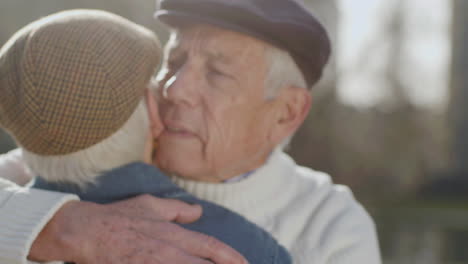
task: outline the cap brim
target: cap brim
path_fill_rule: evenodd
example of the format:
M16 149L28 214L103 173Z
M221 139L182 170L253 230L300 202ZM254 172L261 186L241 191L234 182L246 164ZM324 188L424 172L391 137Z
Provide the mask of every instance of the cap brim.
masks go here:
M202 23L209 24L244 34L266 42L290 53L300 68L309 83L314 83L321 73L321 69L311 69L310 66L316 64L322 66L328 60L328 56L330 51L329 47L325 47L323 43L329 43L324 29L318 23L312 28L300 23L273 18L268 20L256 14L243 10L224 9L220 7L218 12L214 12L212 7L209 12L203 8L203 12L193 12L182 9L160 9L155 12L155 17L170 27L176 28L197 23ZM320 72L320 74L309 79L310 72ZM324 38L320 41L310 41L311 38ZM326 49L324 53L310 52L315 50L322 51ZM304 42L312 45L297 45Z
M219 19L207 16L203 16L192 13L189 13L176 11L158 10L154 15L154 17L170 27L177 28L193 24L194 22L207 24L223 28L251 36L267 42L271 44L279 47L284 48L282 44L275 40L267 36L260 34L257 32L249 30L234 23L230 23L229 21Z

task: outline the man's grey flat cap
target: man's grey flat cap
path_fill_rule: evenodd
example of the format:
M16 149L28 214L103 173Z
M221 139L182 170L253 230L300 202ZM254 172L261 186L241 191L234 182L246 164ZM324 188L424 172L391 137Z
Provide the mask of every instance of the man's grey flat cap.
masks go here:
M291 54L301 70L307 82L309 87L316 83L320 78L324 67L329 59L331 51L331 46L329 38L325 29L309 10L296 0L159 0L158 9L154 16L170 26L176 27L181 23L187 22L191 23L195 22L206 23L250 35L287 51Z

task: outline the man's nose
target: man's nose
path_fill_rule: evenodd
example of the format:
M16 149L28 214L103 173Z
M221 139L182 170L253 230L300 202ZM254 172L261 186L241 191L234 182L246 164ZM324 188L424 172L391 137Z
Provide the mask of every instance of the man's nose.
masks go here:
M191 66L185 65L180 68L178 72L173 75L164 85L163 90L163 95L164 99L175 104L184 104L191 107L195 106L198 99L198 95L197 88L200 84L200 80L198 75L196 71Z

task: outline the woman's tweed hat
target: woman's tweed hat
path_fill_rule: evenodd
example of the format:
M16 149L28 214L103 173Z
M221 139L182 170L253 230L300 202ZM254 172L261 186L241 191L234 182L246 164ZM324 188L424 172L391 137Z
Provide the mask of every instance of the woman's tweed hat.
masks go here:
M69 154L90 147L108 137L122 127L135 110L143 95L145 89L161 60L162 53L158 39L151 31L126 19L107 12L94 10L72 10L62 12L40 19L17 32L0 50L0 126L10 132L20 146L38 155L60 155Z

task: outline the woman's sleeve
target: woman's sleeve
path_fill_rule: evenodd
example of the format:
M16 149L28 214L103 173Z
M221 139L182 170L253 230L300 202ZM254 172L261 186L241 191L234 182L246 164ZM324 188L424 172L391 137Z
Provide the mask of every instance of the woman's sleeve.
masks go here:
M42 229L63 204L71 200L78 200L77 196L68 194L52 192L22 187L0 176L0 263L19 264L28 264L27 257L32 244Z

